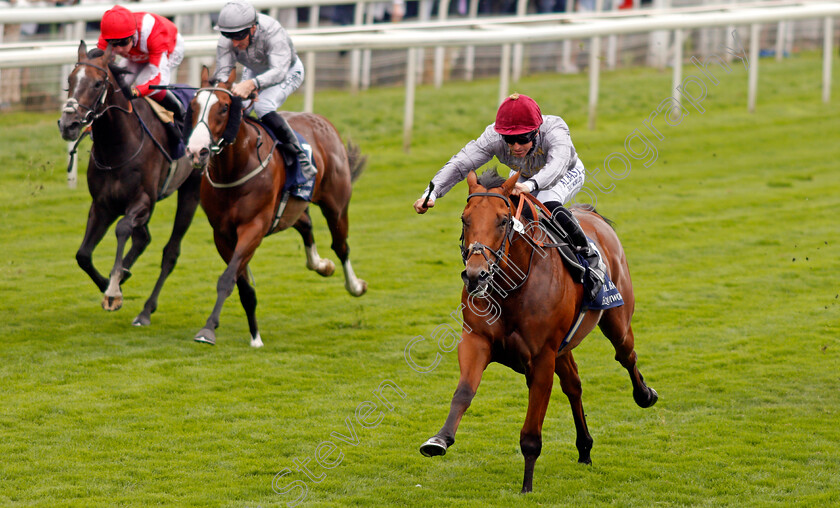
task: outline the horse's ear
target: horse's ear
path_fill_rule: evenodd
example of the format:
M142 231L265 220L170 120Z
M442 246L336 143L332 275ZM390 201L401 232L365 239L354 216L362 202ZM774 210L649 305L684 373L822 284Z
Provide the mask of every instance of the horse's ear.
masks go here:
M114 56L112 53L113 48L109 43L106 48L102 57L104 63L109 64L113 60Z
M86 44L84 40L80 40L80 45L78 49L78 61L82 61L86 58L87 52Z
M502 186L503 191L505 195L509 195L517 182L521 172L516 172L508 179L505 182Z
M469 188L469 192L472 193L474 188L478 186L477 179L477 177L475 171L470 171L467 176L467 181Z
M226 84L227 84L228 88L231 88L236 78L236 70L234 67L231 72Z
M201 76L200 74L201 86L205 87L209 86L209 69L206 65L202 65Z

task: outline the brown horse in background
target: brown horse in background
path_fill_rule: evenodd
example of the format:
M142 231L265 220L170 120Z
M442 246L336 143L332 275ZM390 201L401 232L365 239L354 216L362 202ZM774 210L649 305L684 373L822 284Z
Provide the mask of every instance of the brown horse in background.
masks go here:
M196 167L204 168L200 201L214 232L215 245L227 266L218 281L216 304L204 327L194 336L196 341L214 345L221 307L236 285L248 319L252 347L263 346L255 318L256 294L247 277L248 263L265 236L294 226L304 240L308 268L324 276L333 275L334 262L319 257L314 241L307 202L299 199L283 200L286 168L282 154L268 132L260 123L241 115L241 101L229 92L237 73L232 72L227 82L213 86L209 81L209 70L204 66L201 76L202 87L196 94L190 106L193 128L186 151ZM311 201L319 205L331 232L333 249L343 266L346 288L351 295L360 296L368 290L366 282L356 277L349 259L348 234L348 210L353 181L361 174L365 162L356 146L348 144L346 148L335 128L326 118L312 114L283 112L292 129L302 134L312 147L312 160L318 171Z
M556 249L544 249L541 245L546 232L537 228L524 229L516 220L510 196L519 174L514 175L506 181L496 175L482 175L481 184L473 172L468 175L469 197L462 218L465 271L462 295L464 325L458 349L460 379L451 403L451 409L442 429L420 447L425 456L443 455L453 443L458 426L476 392L484 370L492 360L525 375L529 392L528 409L519 439L525 465L522 493L531 491L535 463L541 452L542 442L541 431L556 373L570 402L576 429L579 462L589 464L592 444L581 401L581 383L572 351L597 324L616 349L615 359L629 372L636 404L644 408L652 406L658 399L657 393L646 385L637 367L631 319L634 311L634 295L624 251L613 229L593 208L572 208L586 234L595 241L608 268L608 273L623 297L625 304L603 311L582 309L583 286L575 282ZM562 342L585 311L577 329L567 343ZM509 280L495 289L490 284Z
M91 124L93 142L87 172L88 188L93 199L90 209L83 241L76 255L77 262L104 294L102 307L112 312L122 307L121 285L130 275L130 268L151 241L148 224L156 202L178 189L178 204L172 234L164 249L159 278L143 309L133 322L137 326L150 324L150 317L157 307L159 294L166 279L173 270L180 252L180 245L198 206L200 171L192 170L186 158L180 159L174 168L164 146L168 146L166 130L145 100L130 101L114 74L118 70L109 66L112 57L110 45L104 52L94 48L89 57L83 40L78 49L78 62L69 76L69 92L58 125L64 140L76 141L84 128ZM123 218L116 224L117 249L115 262L107 280L93 266L92 253L111 225L121 214ZM129 236L132 240L129 252L122 257Z

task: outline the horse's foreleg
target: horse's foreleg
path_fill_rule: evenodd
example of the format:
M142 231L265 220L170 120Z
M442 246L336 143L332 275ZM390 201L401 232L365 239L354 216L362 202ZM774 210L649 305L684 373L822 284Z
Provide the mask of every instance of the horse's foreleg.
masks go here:
M199 202L199 186L201 177L197 174L186 181L178 191L178 200L173 230L169 240L164 249L161 264L161 272L152 292L144 305L143 309L133 321L134 326L145 326L151 323L151 314L156 311L159 295L166 280L173 270L175 266L180 253L181 243L192 221Z
M79 266L93 280L100 292L104 292L108 284L108 279L101 275L92 263L92 254L94 249L102 239L110 226L117 217L97 208L93 203L89 211L89 215L83 240L81 245L76 254L76 259Z
M330 276L335 272L335 264L329 259L320 257L317 251L312 230L311 218L309 214L309 209L308 207L293 226L299 233L303 239L307 260L306 265L309 270L312 270L325 277Z
M218 233L214 231L214 239L218 250L223 259L228 263L226 268L217 282L217 298L213 310L204 327L194 337L194 341L215 345L215 330L219 324L220 313L225 300L231 295L234 285L239 278L245 276L245 270L257 247L262 240L263 230L257 223L253 222L238 230L236 246L232 250L226 242Z
M615 359L628 371L633 388L633 396L636 404L645 409L655 404L658 399L658 394L654 389L647 386L637 367L637 357L634 347L634 335L628 319L621 312L622 306L606 311L599 325L603 333L611 342L616 352Z
M123 254L128 238L132 235L136 228L145 228L151 211L149 206L148 199L144 198L132 206L118 223L115 229L117 240L117 247L114 265L111 271L109 284L105 291L102 306L105 310L114 311L121 309L123 299L120 286L123 279Z
M487 341L482 337L464 332L462 340L458 346L458 353L460 372L460 377L458 385L452 399L448 416L441 430L434 436L430 438L421 446L420 451L424 456L433 456L444 455L449 447L454 444L456 431L465 412L470 405L480 383L482 375L491 358L491 352Z
M257 301L255 289L250 284L246 275L241 275L237 280L237 285L239 292L240 300L247 317L251 339L250 345L256 348L263 347L263 343L258 330L255 311L256 311Z
M356 276L349 258L349 247L346 240L348 235L349 227L348 213L349 202L342 209L325 203L320 206L327 221L331 233L332 241L331 247L338 257L343 267L345 278L345 287L350 294L354 296L362 296L367 290L367 283Z
M553 378L555 367L555 354L553 350L548 349L532 360L530 365L526 372L526 379L529 389L529 401L525 421L520 434L520 448L525 460L522 493L532 492L534 466L541 453L542 442L541 431L553 384Z
M570 350L555 360L555 372L560 380L562 389L570 403L576 430L576 444L579 454L578 463L591 464L590 452L594 441L589 433L581 400L582 390L581 381L578 372L576 363Z

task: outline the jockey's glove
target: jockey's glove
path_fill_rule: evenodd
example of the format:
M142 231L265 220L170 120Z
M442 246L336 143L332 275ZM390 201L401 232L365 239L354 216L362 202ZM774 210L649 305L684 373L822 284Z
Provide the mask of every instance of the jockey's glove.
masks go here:
M131 98L136 98L140 97L140 93L136 87L132 86L130 90Z

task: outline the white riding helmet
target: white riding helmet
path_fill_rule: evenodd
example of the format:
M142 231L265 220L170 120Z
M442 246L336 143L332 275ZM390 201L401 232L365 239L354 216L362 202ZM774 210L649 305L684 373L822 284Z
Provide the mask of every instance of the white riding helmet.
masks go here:
M248 28L257 22L257 13L254 7L245 1L238 0L226 3L221 10L219 16L217 25L214 26L214 30L226 32L237 32Z

